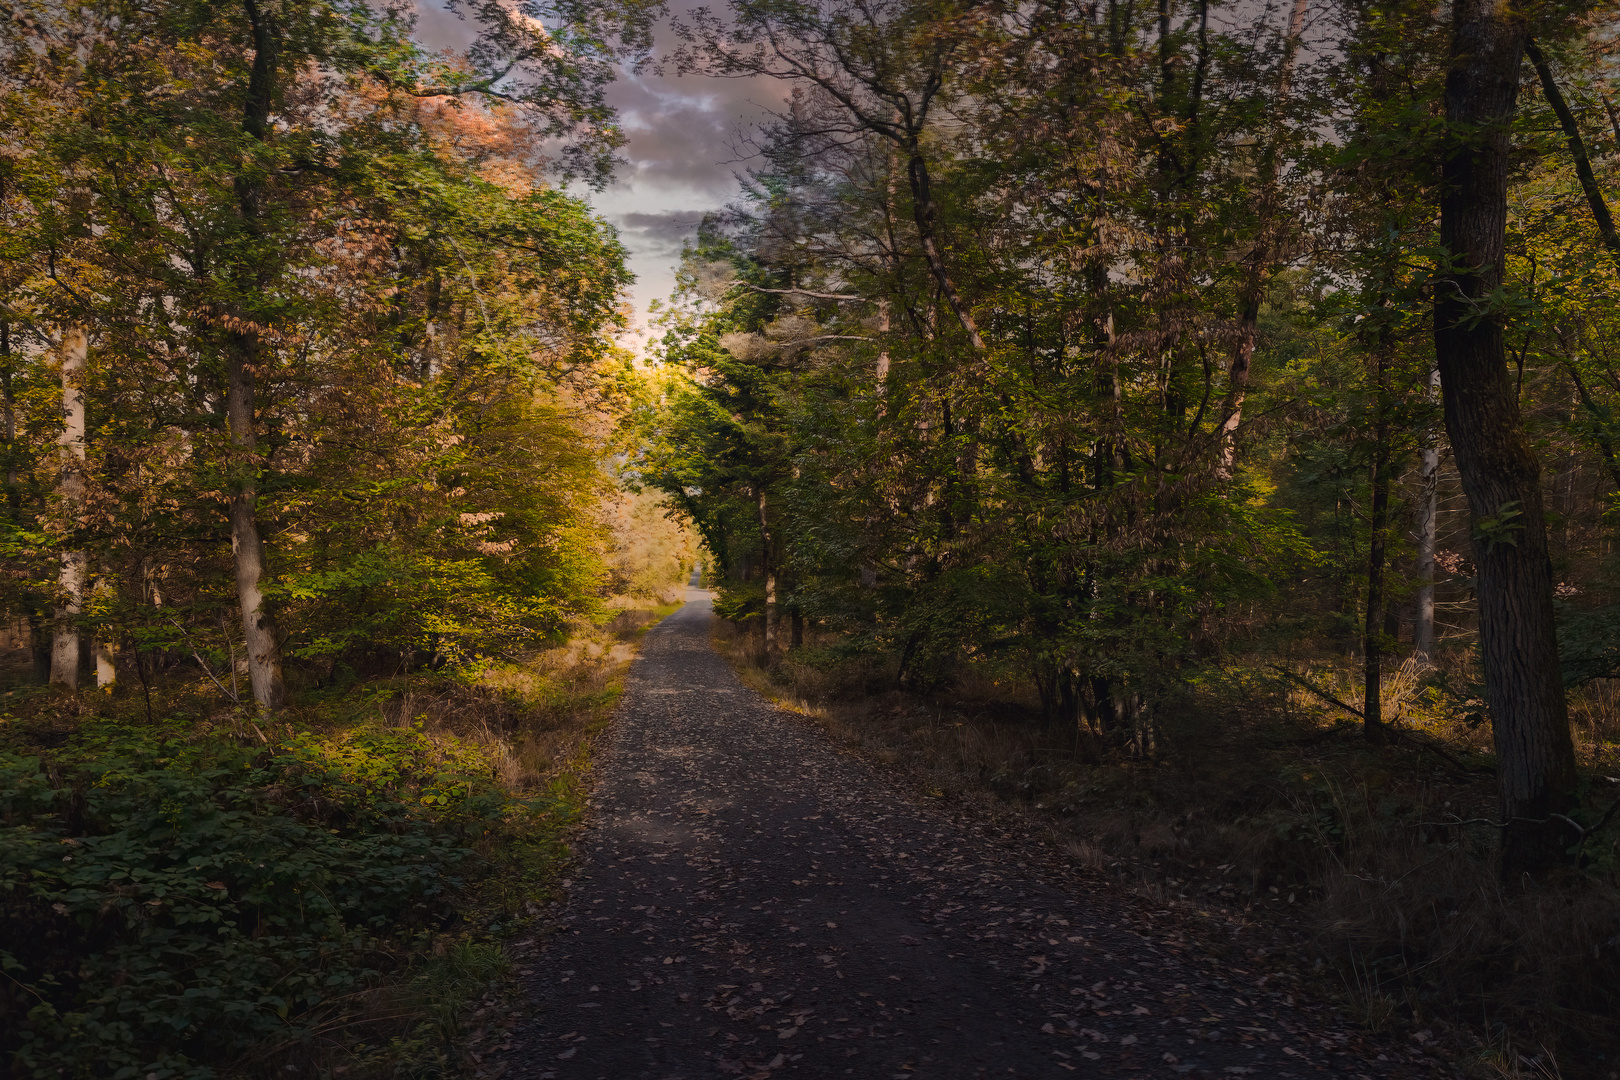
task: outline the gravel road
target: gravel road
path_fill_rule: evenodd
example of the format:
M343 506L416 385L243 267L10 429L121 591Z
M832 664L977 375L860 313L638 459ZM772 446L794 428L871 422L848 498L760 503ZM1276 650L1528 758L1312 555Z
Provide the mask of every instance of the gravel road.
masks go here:
M1418 1050L1378 1046L1255 965L1223 969L1105 884L1063 872L1025 840L909 797L893 780L834 746L818 730L746 689L708 643L712 614L708 594L695 591L685 607L648 633L604 753L566 909L524 982L529 1006L504 1055L504 1076L550 1080L702 1080L730 1078L1211 1077L1432 1077L1441 1067Z

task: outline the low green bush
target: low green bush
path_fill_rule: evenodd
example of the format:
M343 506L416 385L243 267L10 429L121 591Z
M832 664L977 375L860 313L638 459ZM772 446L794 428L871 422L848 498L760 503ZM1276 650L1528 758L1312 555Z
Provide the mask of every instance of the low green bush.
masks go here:
M242 746L238 739L175 725L157 728L101 724L84 727L61 748L0 747L0 1046L18 1076L167 1079L244 1071L273 1048L295 1052L378 983L408 943L453 918L454 896L479 862L467 843L518 809L492 780L490 764L479 749L410 729L372 729L324 740L304 733L275 745Z

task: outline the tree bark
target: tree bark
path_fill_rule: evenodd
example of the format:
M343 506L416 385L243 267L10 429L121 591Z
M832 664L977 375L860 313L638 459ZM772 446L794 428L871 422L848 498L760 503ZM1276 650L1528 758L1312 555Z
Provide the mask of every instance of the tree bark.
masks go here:
M283 707L285 696L280 656L280 636L272 616L266 611L263 584L266 573L264 547L256 518L258 473L255 415L255 375L249 357L255 357L255 339L237 336L229 358L227 417L231 444L238 457L236 490L229 506L229 521L236 574L237 595L246 644L250 685L259 710L268 713Z
M1421 488L1418 504L1416 574L1418 585L1414 623L1414 654L1420 663L1432 663L1435 647L1435 582L1438 494L1438 480L1440 453L1436 432L1430 427L1424 433L1420 454ZM1435 367L1429 373L1429 393L1431 402L1439 393L1439 372Z
M3 429L5 445L6 465L5 479L7 503L14 514L18 508L19 502L17 488L16 422L13 383L12 355L9 323L0 319L0 402L3 406Z
M1386 553L1392 468L1388 411L1388 348L1379 348L1374 355L1375 443L1371 477L1370 526L1367 572L1367 594L1363 641L1364 673L1363 734L1369 742L1381 743L1385 736L1382 717L1381 686L1384 620L1386 603L1385 592Z
M770 535L767 512L767 493L762 483L758 490L758 505L761 533L761 545L764 588L764 660L767 667L774 667L778 658L778 619L776 570L772 556Z
M110 692L116 683L117 673L116 659L117 655L117 644L104 634L98 634L94 641L93 648L97 688ZM98 584L97 589L105 588L105 584Z
M226 349L227 371L226 410L236 483L229 509L229 521L235 565L238 601L245 638L250 683L259 711L269 713L283 706L285 696L280 654L280 636L273 618L266 609L263 587L266 570L264 547L257 520L258 457L255 402L257 369L263 359L263 345L256 329L230 333ZM256 0L242 0L253 33L254 57L244 100L243 127L250 136L264 143L272 134L270 117L275 99L280 36L269 14L261 10ZM236 179L236 193L240 211L250 233L262 230L262 183L243 174Z
M82 524L86 426L82 378L87 362L87 332L83 326L68 326L62 330L59 351L62 387L63 431L59 437L60 461L58 492L61 497L65 524L72 530ZM52 640L50 684L76 691L82 658L80 617L84 598L86 558L83 550L66 550L61 553Z
M1446 425L1474 526L1481 657L1498 761L1499 801L1504 824L1500 868L1505 879L1539 873L1567 860L1563 853L1575 839L1566 825L1550 815L1568 810L1577 774L1558 662L1552 598L1553 582L1544 526L1539 463L1522 426L1515 383L1509 376L1503 338L1503 318L1488 299L1504 280L1510 121L1514 116L1526 30L1505 0L1456 0L1445 89L1446 134L1441 201L1441 240L1453 263L1435 291L1435 338Z

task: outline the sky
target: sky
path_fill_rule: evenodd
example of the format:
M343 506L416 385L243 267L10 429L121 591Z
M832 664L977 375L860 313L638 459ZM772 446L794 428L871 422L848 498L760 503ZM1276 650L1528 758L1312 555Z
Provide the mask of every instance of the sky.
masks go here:
M588 197L601 214L615 225L631 254L629 266L638 277L631 293L638 323L644 327L649 302L670 297L682 242L692 236L705 211L724 206L738 194L738 176L750 166L740 139L763 118L782 92L777 85L689 76L623 73L609 92L629 142L621 153L627 161L614 185Z
M634 328L624 343L638 350L646 341L648 305L670 297L683 241L693 236L704 212L724 206L738 194L738 175L747 171L749 160L740 156L741 138L784 97L780 84L645 72L639 75L624 69L607 93L629 142L620 152L625 161L612 185L600 192L577 189L617 229L630 254L629 265L636 278L629 298L634 309ZM470 41L469 25L448 14L437 0L418 0L417 37L431 47L465 47ZM660 29L655 55L666 53L677 43L666 22ZM677 17L688 5L676 0L670 5Z

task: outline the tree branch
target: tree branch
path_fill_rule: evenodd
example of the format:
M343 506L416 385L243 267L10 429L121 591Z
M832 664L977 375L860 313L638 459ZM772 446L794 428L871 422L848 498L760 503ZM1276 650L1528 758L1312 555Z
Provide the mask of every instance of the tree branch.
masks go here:
M1546 100L1557 118L1566 138L1578 178L1602 238L1613 259L1620 265L1620 238L1603 194L1596 180L1589 156L1574 116L1560 90L1545 55L1534 41L1527 38L1525 44L1526 53L1539 76Z
M773 294L792 294L808 296L812 298L837 301L864 301L870 298L852 294L826 293L800 288L775 289L762 287L743 281L739 281L732 284L731 288L744 287L760 293Z

